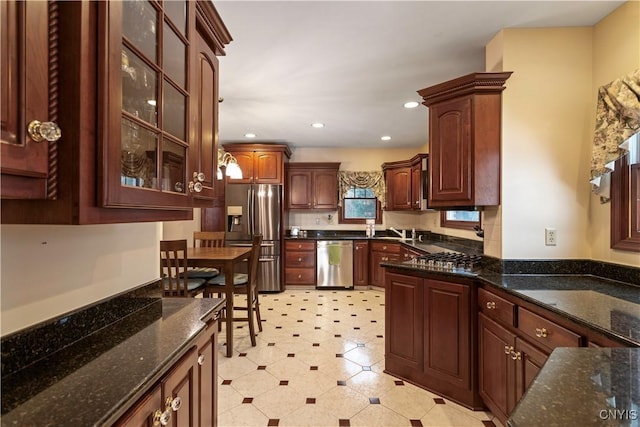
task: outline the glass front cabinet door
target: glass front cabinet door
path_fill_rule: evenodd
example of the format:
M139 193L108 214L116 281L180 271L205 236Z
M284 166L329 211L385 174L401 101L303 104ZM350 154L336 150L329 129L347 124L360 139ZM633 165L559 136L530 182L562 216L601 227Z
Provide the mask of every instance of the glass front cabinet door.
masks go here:
M198 66L199 29L216 22L219 28L210 28L208 32L222 37L211 36L222 40L216 53L223 54L222 46L232 40L212 6L204 6L194 1L178 1L129 0L120 2L101 2L99 14L99 28L105 35L104 41L99 44L99 71L103 84L98 103L103 107L98 137L102 154L99 201L106 207L188 208L205 204L206 200L213 198L215 162L217 127L213 128L210 124L217 124L217 81L209 81L211 86L206 93L212 97L203 103ZM207 13L214 14L216 19L206 18ZM203 105L209 105L204 111L200 111ZM200 129L204 129L206 135L201 134Z

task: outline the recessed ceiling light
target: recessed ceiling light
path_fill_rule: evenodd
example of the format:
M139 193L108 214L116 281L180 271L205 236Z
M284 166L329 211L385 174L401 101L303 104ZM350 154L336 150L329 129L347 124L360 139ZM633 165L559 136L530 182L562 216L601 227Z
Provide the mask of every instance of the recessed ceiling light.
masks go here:
M256 134L252 133L246 133L244 136L247 138L255 138L256 136Z
M391 139L391 137L389 136L383 136L382 135L381 140L386 141L392 140Z
M323 128L325 126L324 123L316 122L318 123L312 123L311 126L315 128Z
M419 103L415 101L409 101L411 102L407 102L404 104L404 108L411 109L411 108L415 108L420 105L419 104Z

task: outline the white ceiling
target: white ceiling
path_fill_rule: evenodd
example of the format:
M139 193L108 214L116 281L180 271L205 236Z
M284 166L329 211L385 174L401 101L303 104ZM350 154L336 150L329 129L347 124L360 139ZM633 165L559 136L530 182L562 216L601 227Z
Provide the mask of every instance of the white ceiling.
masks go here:
M226 47L227 56L220 57L220 93L224 100L220 107L220 141L267 141L288 143L290 147L420 147L427 141L427 108L421 105L413 109L402 108L406 101L421 101L416 90L473 72L485 70L484 46L500 29L513 27L591 26L620 5L623 1L215 1L215 5L234 40ZM324 128L316 129L309 126L314 122L326 123ZM254 140L245 139L244 134L249 132L258 135ZM382 135L392 136L391 141L380 141Z

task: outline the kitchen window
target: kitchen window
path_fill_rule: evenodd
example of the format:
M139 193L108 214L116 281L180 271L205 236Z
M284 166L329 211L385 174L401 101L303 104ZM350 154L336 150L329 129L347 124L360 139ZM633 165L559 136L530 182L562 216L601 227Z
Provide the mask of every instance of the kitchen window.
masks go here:
M481 223L479 211L468 211L463 210L459 211L441 211L441 227L453 228L469 230L473 230L477 227L480 228Z
M636 134L629 138L629 152L615 162L615 167L611 175L611 248L629 251L640 252L640 134Z
M366 219L375 219L376 224L382 224L382 212L379 200L375 197L373 189L369 188L360 188L353 186L345 193L339 213L339 222L346 224L365 224Z

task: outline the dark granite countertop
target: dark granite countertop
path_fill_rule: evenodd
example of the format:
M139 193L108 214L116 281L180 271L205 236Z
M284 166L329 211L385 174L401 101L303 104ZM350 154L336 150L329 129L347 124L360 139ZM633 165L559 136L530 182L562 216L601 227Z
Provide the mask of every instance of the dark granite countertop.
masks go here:
M216 298L206 299L164 298L61 350L41 360L2 379L2 426L44 426L48 425L85 426L111 425L163 375L165 370L178 360L193 344L205 327L205 321L213 317L225 300Z
M362 240L398 243L429 253L445 252L449 251L460 252L471 254L482 254L482 242L429 233L419 232L418 235L419 239L402 239L393 233L383 232L377 234L373 237L366 237L365 232L347 231L307 230L307 237L300 237L286 236L284 240Z
M481 269L472 271L456 269L450 271L442 270L432 270L414 265L408 262L391 262L380 263L385 267L417 273L421 276L448 279L459 277L477 279L562 316L566 318L600 332L605 335L631 346L640 346L640 337L637 333L640 328L640 286L585 274L503 274Z
M483 281L546 309L633 346L640 346L640 287L595 276L583 275L509 275L487 272L482 272L477 276Z
M640 383L640 348L608 348L604 349L584 348L557 348L553 352L511 415L507 423L511 427L617 426L640 426L640 391L638 387Z

